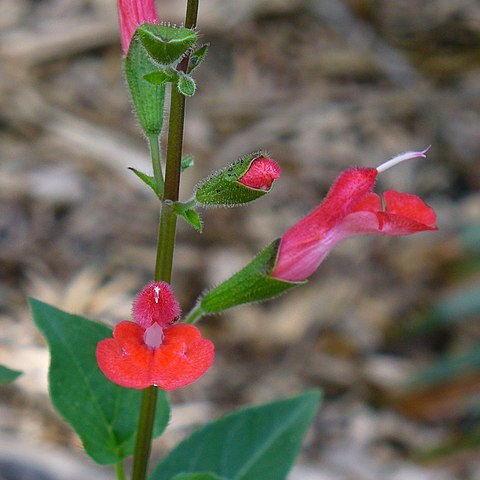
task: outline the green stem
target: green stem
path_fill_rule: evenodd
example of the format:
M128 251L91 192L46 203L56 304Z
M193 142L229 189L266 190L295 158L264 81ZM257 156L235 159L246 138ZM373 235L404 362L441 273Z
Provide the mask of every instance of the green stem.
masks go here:
M163 198L174 202L178 200L180 179L185 111L185 97L179 93L176 84L172 84L171 95L168 138L165 173L164 194ZM142 391L142 402L138 427L132 474L132 480L145 480L150 452L156 404L157 387L150 387ZM161 207L154 280L159 281L171 282L176 225L176 216L168 202L163 202ZM195 28L198 11L198 0L187 0L187 8L185 26L189 28ZM150 139L152 160L155 165L153 143ZM159 165L159 154L157 163Z
M157 387L152 386L142 391L142 399L139 422L132 473L132 480L144 480L146 477L148 461L150 454L153 427L155 416L155 411L157 395Z
M156 135L152 135L148 137L150 149L151 158L155 181L159 191L160 192L163 197L164 187L164 181L162 171L161 158L160 154L159 141L159 137Z
M121 461L120 461L115 464L115 468L116 476L117 480L126 480L123 464Z

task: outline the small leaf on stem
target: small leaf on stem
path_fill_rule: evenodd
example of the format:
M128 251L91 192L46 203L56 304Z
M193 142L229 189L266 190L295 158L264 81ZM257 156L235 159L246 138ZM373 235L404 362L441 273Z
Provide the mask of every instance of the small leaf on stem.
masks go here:
M180 74L177 85L177 87L180 93L184 95L189 97L194 95L196 90L196 84L194 80L191 76L184 74Z
M194 160L193 156L189 154L189 155L184 156L181 161L181 172L183 172L189 168L194 165Z
M188 68L187 71L189 74L195 70L203 61L205 58L208 51L209 45L210 44L204 44L196 50L190 55Z
M156 182L154 176L151 176L140 171L132 167L127 168L130 170L141 180L149 187L153 190L157 197L161 199L163 194Z
M158 70L144 75L144 79L150 83L154 85L162 85L167 83L176 81L178 75L176 70L172 68L162 70Z

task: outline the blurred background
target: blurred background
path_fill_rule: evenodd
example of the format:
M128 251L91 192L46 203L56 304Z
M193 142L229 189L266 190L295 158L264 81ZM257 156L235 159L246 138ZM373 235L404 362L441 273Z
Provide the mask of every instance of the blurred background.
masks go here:
M167 434L156 444L154 454L158 457L197 426L236 407L294 394L309 388L323 388L325 399L291 478L295 480L480 480L480 33L480 2L473 0L201 0L198 26L204 40L212 44L206 61L196 74L198 92L188 103L185 149L197 162L182 178L183 199L187 199L197 181L243 154L265 147L281 165L284 173L268 197L241 209L207 210L202 236L179 220L173 286L186 312L202 290L228 277L321 200L338 172L351 165L376 166L399 152L432 146L427 160L416 160L382 174L376 190L397 189L422 196L438 213L439 232L401 238L357 237L337 247L305 286L269 303L244 307L201 321L202 330L216 343L216 364L200 382L173 393L174 412ZM0 388L0 479L36 478L113 478L107 469L97 470L82 454L79 440L51 408L47 394L48 353L43 338L35 329L25 300L28 295L109 324L129 318L133 294L152 277L159 205L127 167L150 171L147 147L133 116L123 77L115 0L0 0L0 363L26 372L17 382ZM161 19L180 24L186 8L181 0L157 1ZM46 476L24 477L19 462L44 471Z

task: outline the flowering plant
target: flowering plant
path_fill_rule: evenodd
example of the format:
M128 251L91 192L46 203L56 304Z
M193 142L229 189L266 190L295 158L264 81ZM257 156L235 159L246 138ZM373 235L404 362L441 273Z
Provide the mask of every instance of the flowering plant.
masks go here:
M188 201L179 201L179 184L182 171L193 165L191 157L183 157L182 147L186 98L195 94L196 85L193 74L207 55L208 45L200 44L196 27L198 1L188 0L185 22L180 28L161 23L153 0L118 0L118 7L125 73L136 115L150 147L153 175L130 169L156 196L160 205L160 224L153 280L136 295L132 310L133 321L122 321L112 330L103 324L61 311L34 298L30 301L35 322L48 341L51 354L49 377L52 404L79 435L89 456L101 465L115 465L117 479L126 479L123 460L133 454L132 480L146 479L152 439L162 435L169 421L169 391L186 387L206 375L214 361L214 346L194 324L204 316L221 312L238 305L270 299L306 282L337 243L351 236L362 234L406 235L436 229L434 211L415 195L389 190L381 197L373 191L376 177L385 170L401 162L425 156L428 151L406 152L375 168L352 168L342 171L322 203L263 250L246 266L230 278L200 296L192 310L183 316L171 286L177 217L181 217L196 230L203 231L201 209L208 206L229 207L243 205L259 199L270 192L281 174L280 166L264 151L247 154L199 182ZM302 439L319 404L319 391L311 391L265 405L244 409L206 425L174 448L149 474L150 480L216 480L220 479L278 480L286 477L301 446ZM164 132L165 98L167 90L170 94L166 157L162 162L160 138ZM16 373L5 372L12 380Z

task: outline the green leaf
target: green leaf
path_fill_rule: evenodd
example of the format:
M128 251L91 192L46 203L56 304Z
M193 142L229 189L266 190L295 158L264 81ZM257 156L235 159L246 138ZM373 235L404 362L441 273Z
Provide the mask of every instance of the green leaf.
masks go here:
M192 30L182 27L177 28L161 25L147 24L143 24L136 30L142 44L153 59L160 64L167 65L178 63L189 48L193 46L197 39L197 34Z
M187 73L191 73L193 71L202 63L205 58L208 51L209 45L210 44L204 44L196 50L190 55L188 69L187 68Z
M186 96L190 97L194 95L196 90L196 86L195 82L193 78L187 75L183 74L182 73L179 77L177 84L177 87L180 93Z
M181 172L182 172L194 165L194 160L193 156L189 154L182 158L181 163Z
M172 480L227 480L223 478L209 472L205 473L201 472L203 473L194 473L180 474L175 476Z
M0 384L9 383L17 379L23 372L15 370L10 369L2 365L0 365Z
M154 85L143 78L159 68L152 60L141 44L137 34L135 34L130 44L128 54L125 60L125 72L129 88L137 116L141 126L144 132L147 137L154 135L158 136L162 132L164 113L165 85Z
M148 480L170 480L175 474L202 471L209 472L231 480L280 480L285 479L300 449L303 437L309 426L320 401L320 392L315 391L260 406L243 409L211 423L200 429L182 442L159 463Z
M201 233L203 228L202 221L200 216L198 212L194 209L179 209L176 213L183 218L196 230ZM174 209L175 211L175 206Z
M76 315L69 314L35 299L29 299L35 323L46 338L50 348L51 358L49 373L50 395L54 407L75 430L80 437L87 453L93 460L102 465L113 464L133 453L141 396L141 391L123 388L109 381L98 368L95 353L98 341L112 336L111 329L101 324ZM160 436L169 421L169 403L165 392L159 391L154 429L154 437Z
M154 177L146 174L132 167L129 167L129 171L130 170L141 180L150 188L154 191L158 198L162 198L162 193L159 188L156 182Z
M289 282L277 279L270 276L275 264L278 253L279 244L279 240L275 240L254 258L248 265L221 284L201 296L194 310L193 315L197 318L206 314L218 313L239 305L249 303L262 301L273 298L288 290L307 282Z
M178 74L174 69L170 68L165 70L158 70L145 75L144 78L150 83L154 85L162 85L167 83L176 81Z
M254 152L254 153L246 155L224 168L214 173L199 183L194 194L198 203L205 206L235 206L242 205L255 200L266 194L271 190L254 189L246 186L237 181L240 178L247 172L253 161L259 158L267 157L264 152Z

